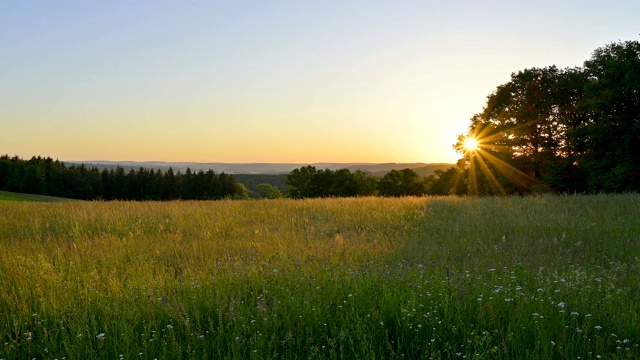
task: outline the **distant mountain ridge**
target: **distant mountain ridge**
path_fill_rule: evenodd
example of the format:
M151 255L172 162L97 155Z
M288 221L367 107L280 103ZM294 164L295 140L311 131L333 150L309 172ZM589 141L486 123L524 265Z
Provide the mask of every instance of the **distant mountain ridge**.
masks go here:
M352 171L361 170L377 176L382 176L391 170L412 169L422 176L429 176L436 170L440 169L444 170L454 166L453 164L439 163L428 164L424 163L217 163L183 162L145 161L146 162L126 161L64 161L65 163L78 165L82 164L90 168L94 167L100 170L109 170L121 167L127 171L142 168L166 171L171 167L175 171L185 172L188 167L192 172L213 170L217 173L236 174L288 174L294 169L309 165L314 166L318 169L328 169L332 170L347 169Z

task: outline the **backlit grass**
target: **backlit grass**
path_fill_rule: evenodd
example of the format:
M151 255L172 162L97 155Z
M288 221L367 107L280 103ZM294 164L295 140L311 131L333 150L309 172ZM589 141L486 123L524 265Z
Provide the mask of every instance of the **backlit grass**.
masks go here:
M122 202L93 202L0 204L0 359L27 358L57 359L302 358L446 358L455 359L572 358L640 358L639 284L640 195L603 196L565 196L567 197L348 199L142 203Z

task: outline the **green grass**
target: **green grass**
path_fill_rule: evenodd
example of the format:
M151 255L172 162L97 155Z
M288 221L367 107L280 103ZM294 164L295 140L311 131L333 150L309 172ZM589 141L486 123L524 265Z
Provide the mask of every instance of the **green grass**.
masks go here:
M28 358L47 359L178 359L182 358L383 359L397 358L470 359L631 359L640 358L640 248L640 195L558 197L350 199L140 203L120 202L30 203L17 206L0 204L0 359Z
M72 201L74 200L62 198L49 196L29 194L15 193L14 192L0 191L0 204L5 203L28 202L47 202L68 201Z

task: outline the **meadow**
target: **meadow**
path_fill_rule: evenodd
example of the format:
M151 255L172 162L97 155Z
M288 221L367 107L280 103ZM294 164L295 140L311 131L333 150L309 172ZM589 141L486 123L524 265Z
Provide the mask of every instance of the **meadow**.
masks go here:
M26 194L3 191L0 191L0 204L5 203L28 202L46 202L69 201L75 201L75 200L57 197L40 195L30 194Z
M640 194L619 195L510 197L494 198L429 197L191 202L110 202L0 203L0 359L396 359L640 359Z

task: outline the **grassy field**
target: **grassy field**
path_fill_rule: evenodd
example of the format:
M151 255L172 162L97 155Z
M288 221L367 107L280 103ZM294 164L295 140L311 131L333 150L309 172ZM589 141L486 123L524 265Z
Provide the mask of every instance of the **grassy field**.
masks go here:
M0 359L228 359L410 359L640 359L640 195L559 197L350 199L141 203L123 202L84 202L0 204Z
M30 194L26 194L16 193L12 192L0 191L0 204L6 203L25 202L46 202L69 201L74 201L72 200L63 198L47 196Z

